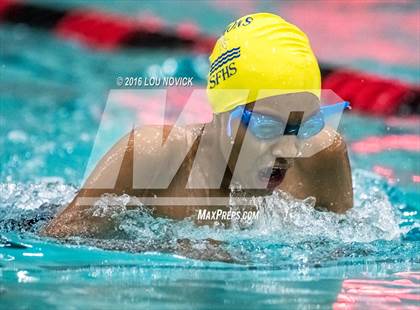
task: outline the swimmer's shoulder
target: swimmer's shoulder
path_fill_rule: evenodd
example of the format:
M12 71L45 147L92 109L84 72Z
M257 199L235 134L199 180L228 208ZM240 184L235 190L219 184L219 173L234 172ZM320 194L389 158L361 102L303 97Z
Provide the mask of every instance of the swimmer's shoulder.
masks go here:
M318 154L325 159L333 157L337 155L337 153L347 153L347 146L345 141L342 135L336 130L330 127L326 127L322 132L319 139L318 144L327 146Z
M146 157L156 161L165 160L176 152L182 152L187 148L191 148L194 143L201 134L203 125L197 124L199 125L179 126L168 125L160 126L145 126L137 128L132 132L126 135L119 143L127 146L129 149L134 148L135 154L143 158Z
M191 147L194 142L200 136L203 125L181 126L173 126L167 125L161 126L150 125L135 128L124 136L117 142L113 146L100 161L96 170L102 170L111 166L121 164L121 160L131 153L134 154L131 160L145 160L149 162L157 162L166 161L176 153Z
M116 171L121 175L126 177L118 179L121 188L130 187L130 176L133 172L136 174L140 172L144 175L155 175L158 166L162 172L168 167L174 166L174 162L179 154L186 154L185 149L189 150L200 133L200 126L190 126L186 127L166 126L145 126L134 129L121 138L100 160L83 186L86 188L109 188L111 180L114 180Z
M332 138L332 142L326 150L326 155L329 156L336 156L337 153L342 154L347 154L347 145L345 141L343 136L337 131L333 129L328 128L327 130L329 130L331 134Z

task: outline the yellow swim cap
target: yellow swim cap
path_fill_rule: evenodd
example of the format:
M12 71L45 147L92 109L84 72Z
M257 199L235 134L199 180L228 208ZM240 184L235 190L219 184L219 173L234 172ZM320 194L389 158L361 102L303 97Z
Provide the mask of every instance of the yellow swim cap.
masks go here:
M217 41L210 57L210 68L207 87L209 99L214 113L219 113L229 111L240 105L246 104L262 98L288 93L307 91L313 93L319 98L320 94L321 80L320 72L317 60L313 53L307 36L296 26L287 22L277 15L266 13L258 13L245 16L228 25L224 33ZM245 97L237 92L227 93L219 90L235 90L237 89L248 89L249 93ZM258 95L258 90L266 90L263 95Z

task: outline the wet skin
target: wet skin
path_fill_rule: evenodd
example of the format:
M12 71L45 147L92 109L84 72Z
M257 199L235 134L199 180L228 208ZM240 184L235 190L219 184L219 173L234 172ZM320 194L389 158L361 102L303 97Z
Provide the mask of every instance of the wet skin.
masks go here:
M79 199L85 197L100 197L102 193L126 194L139 197L208 197L213 196L228 197L230 192L228 186L212 189L194 190L186 191L186 184L199 182L201 188L214 183L221 174L214 163L222 163L222 167L227 165L231 171L235 171L233 180L240 183L250 195L270 194L274 189L285 191L300 199L312 196L316 198L317 206L323 207L333 212L342 213L351 208L353 204L353 193L350 167L345 143L340 135L333 129L326 127L317 135L306 140L300 140L295 136L284 136L270 140L259 140L243 129L238 120L234 121L235 132L245 132L241 147L237 147L236 141L232 148L233 138L227 136L226 129L229 113L215 115L211 124L182 127L158 126L143 127L133 130L112 147L100 161L78 194L70 204L49 223L42 233L55 237L82 236L100 238L111 238L116 231L111 218L93 216L88 211L94 203L81 203ZM265 99L254 104L253 111L274 116L285 121L294 122L293 117L285 119L289 114L286 108L292 106L298 111L304 111L303 121L319 110L318 98L309 93L296 93ZM150 206L155 216L163 216L178 219L196 215L198 209L204 207L198 205L180 206L163 205ZM153 182L171 171L176 173L168 188L159 190L149 189L133 189L133 179L140 175ZM174 154L185 154L187 149L188 154L180 167L175 161ZM191 172L196 154L201 154L199 167L192 176ZM229 159L231 154L240 158L232 168ZM119 172L113 187L109 187L109 180L115 178L115 171ZM221 206L206 207L206 209L217 209ZM162 147L162 137L165 142ZM315 151L314 155L308 156Z

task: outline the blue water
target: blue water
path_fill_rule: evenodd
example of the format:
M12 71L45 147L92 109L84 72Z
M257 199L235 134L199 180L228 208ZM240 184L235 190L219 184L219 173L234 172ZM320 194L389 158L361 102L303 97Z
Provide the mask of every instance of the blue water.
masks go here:
M178 222L165 219L154 219L145 212L114 213L120 228L129 238L122 240L91 240L75 238L62 242L38 236L41 226L73 198L81 184L109 89L114 88L116 76L146 75L162 66L170 56L178 62L178 75L194 76L196 84L204 83L206 73L206 57L174 51L104 53L85 49L73 43L59 41L47 34L38 33L23 27L0 26L0 89L0 163L0 309L80 308L109 309L122 306L126 309L250 309L331 308L347 279L385 280L396 292L402 288L399 280L410 281L409 293L419 296L419 276L403 276L398 273L419 271L420 188L411 181L411 176L420 174L419 153L399 150L368 155L350 152L355 192L355 207L343 216L314 210L310 199L301 201L279 193L267 198L260 220L251 227L235 227L229 230L195 226L188 220ZM390 126L380 119L349 114L344 117L340 129L349 145L370 136L419 134L419 126ZM393 168L398 180L393 184L371 171L377 165ZM190 239L193 251L184 253L176 241ZM414 299L406 297L395 305L414 305ZM206 241L207 237L222 241L217 248ZM108 197L117 201L124 206L128 197ZM99 208L99 215L115 211ZM220 257L219 261L206 261L210 257ZM228 256L234 263L221 262Z

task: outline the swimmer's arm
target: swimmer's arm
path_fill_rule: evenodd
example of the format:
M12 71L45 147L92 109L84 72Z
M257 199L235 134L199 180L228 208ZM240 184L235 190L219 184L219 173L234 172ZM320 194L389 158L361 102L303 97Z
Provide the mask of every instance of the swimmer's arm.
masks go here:
M92 216L93 202L86 203L86 199L93 201L105 193L120 195L124 193L131 194L133 169L133 158L129 155L134 148L136 155L136 159L143 163L148 163L148 165L142 164L136 166L140 166L144 173L152 173L152 171L147 171L148 167L153 167L153 161L160 160L166 155L161 152L158 155L144 150L154 148L148 144L154 141L148 137L155 136L156 129L150 128L143 128L137 129L124 137L113 146L99 162L73 201L51 221L43 231L45 235L55 237L86 236L98 238L106 238L111 237L110 233L115 233L115 228L110 217ZM134 136L136 136L136 143L134 143Z
M314 196L316 197L318 206L324 207L331 211L339 213L343 213L353 207L353 193L351 173L351 169L347 151L347 147L341 135L337 133L333 144L325 150L314 156L318 164L313 171L315 176L314 182L315 190Z

